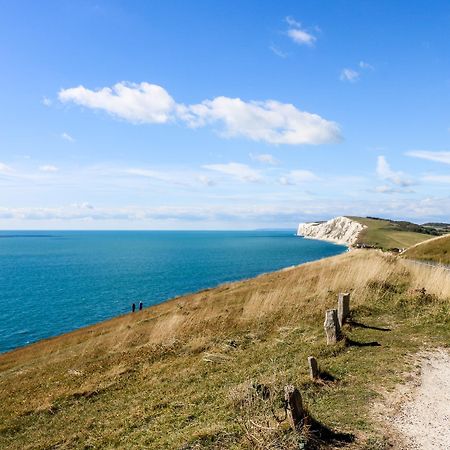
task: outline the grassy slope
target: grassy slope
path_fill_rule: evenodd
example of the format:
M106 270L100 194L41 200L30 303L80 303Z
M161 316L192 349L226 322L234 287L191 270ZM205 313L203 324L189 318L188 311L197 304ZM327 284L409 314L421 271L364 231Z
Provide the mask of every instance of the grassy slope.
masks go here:
M368 227L361 232L358 241L360 243L384 249L397 248L406 248L434 237L432 235L408 231L400 231L396 228L395 224L386 220L378 219L373 219L357 217L350 217L353 219Z
M413 259L436 262L441 264L450 265L450 235L445 236L433 239L428 242L422 243L407 250L403 255L408 258Z
M353 433L357 440L349 448L384 448L383 429L371 416L371 405L381 391L387 391L400 381L402 373L408 368L408 354L426 346L450 345L450 273L441 269L415 265L375 251L354 251L346 254L180 298L135 314L131 314L0 356L0 449L144 448L157 449L248 448L253 438L253 448L297 448L300 437L289 430L285 421L278 425L266 402L250 395L249 382L265 383L271 387L276 415L283 417L277 388L289 382L299 387L311 415L321 423L340 432ZM354 341L354 345L325 346L322 326L324 310L335 305L338 292L351 290L354 320L369 327L346 326L345 333ZM322 384L308 381L306 360L308 355L316 355L321 366L337 379L333 382ZM359 346L376 340L381 346ZM390 328L384 332L369 326Z

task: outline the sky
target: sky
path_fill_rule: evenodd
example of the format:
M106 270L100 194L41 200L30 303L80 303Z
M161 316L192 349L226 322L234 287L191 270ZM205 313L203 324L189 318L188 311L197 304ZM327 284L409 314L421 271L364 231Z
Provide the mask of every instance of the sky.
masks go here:
M329 219L338 215L359 215L411 220L415 222L450 221L450 3L446 1L341 0L251 1L224 0L106 1L0 1L0 229L221 229L294 228L299 222Z

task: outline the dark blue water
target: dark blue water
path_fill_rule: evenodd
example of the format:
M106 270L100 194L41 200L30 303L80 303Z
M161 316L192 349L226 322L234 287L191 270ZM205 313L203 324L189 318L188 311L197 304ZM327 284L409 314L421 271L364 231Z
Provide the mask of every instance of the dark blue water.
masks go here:
M91 231L13 232L0 231L0 353L38 340L65 332L128 312L132 302L143 301L146 307L178 295L217 285L221 283L251 277L261 273L341 253L345 247L323 242L299 238L287 231L202 232L154 231Z

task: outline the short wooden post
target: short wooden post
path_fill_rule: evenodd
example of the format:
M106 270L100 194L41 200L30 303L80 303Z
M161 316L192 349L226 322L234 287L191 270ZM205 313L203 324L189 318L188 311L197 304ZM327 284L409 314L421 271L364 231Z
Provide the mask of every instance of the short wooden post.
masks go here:
M309 370L311 379L313 380L317 379L319 375L318 364L316 358L312 357L314 356L309 356L308 358Z
M287 416L290 424L293 430L297 430L303 425L304 413L301 395L297 388L292 385L288 385L284 387Z
M324 328L327 338L327 345L334 344L339 340L340 329L337 314L337 309L331 309L326 311L325 315Z
M340 293L338 299L338 317L339 325L342 326L345 322L347 317L348 317L350 310L350 293Z

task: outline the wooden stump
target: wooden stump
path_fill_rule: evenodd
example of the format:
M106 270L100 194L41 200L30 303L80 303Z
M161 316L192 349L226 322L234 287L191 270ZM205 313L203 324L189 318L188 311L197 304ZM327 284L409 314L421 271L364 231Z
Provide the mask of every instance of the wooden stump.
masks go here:
M327 345L334 344L338 341L340 333L340 329L337 314L337 309L331 309L326 311L325 315L324 328L326 334L327 340Z
M312 357L314 356L310 356L309 355L308 360L310 375L311 379L314 380L318 378L319 376L318 364L316 358Z
M350 294L348 293L341 293L339 294L338 303L338 317L339 325L342 326L345 322L347 317L348 317L350 310Z
M304 412L301 395L297 388L292 385L287 385L284 389L285 393L285 397L287 416L290 424L293 430L298 430L302 427L305 414Z

